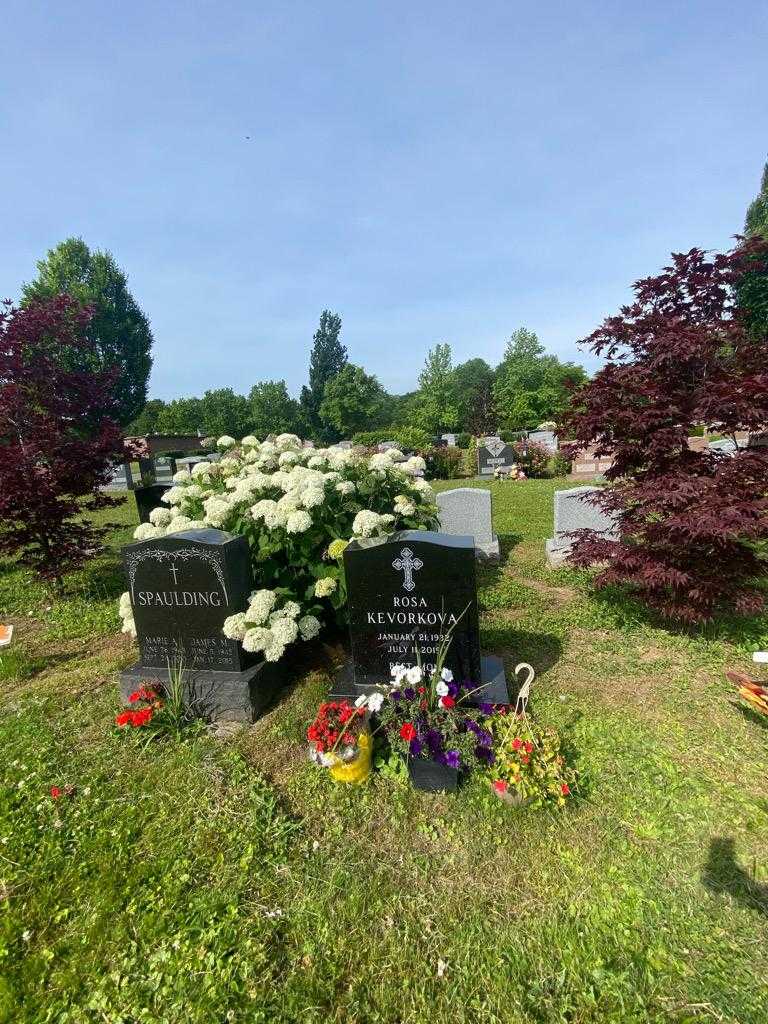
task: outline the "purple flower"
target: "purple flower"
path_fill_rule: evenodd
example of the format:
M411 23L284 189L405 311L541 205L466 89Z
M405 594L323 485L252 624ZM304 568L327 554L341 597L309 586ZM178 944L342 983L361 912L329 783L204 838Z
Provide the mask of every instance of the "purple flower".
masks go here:
M495 756L490 748L483 746L478 746L475 750L475 754L478 759L488 765L495 763Z
M477 734L479 729L478 723L473 720L466 720L466 729L473 732L473 733Z
M493 741L492 735L486 730L479 729L479 730L474 731L480 745L485 747L489 747L492 745Z
M450 697L456 698L459 694L461 688L457 682L451 682L447 684Z
M486 702L481 702L479 705L480 712L484 715L489 715L493 714L494 710L493 704Z
M413 700L416 696L416 691L412 687L408 687L403 690L403 697L407 700Z
M458 769L460 765L460 752L456 750L449 750L444 754L442 759L445 765L451 768Z
M443 742L442 737L438 730L434 729L429 729L426 733L425 738L432 754L434 754L439 751L442 747Z
M390 694L390 699L394 701L398 701L401 699L401 695L400 691L394 690Z
M423 749L423 744L421 740L417 737L410 741L410 747L409 747L411 755L417 756L421 754Z

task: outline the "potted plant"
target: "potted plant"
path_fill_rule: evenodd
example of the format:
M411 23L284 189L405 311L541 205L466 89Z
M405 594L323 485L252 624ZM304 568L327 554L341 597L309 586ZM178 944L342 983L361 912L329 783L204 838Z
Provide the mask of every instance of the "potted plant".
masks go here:
M459 774L478 765L488 765L493 761L492 734L487 725L497 710L489 704L474 708L465 707L463 701L476 689L470 684L457 683L449 669L443 667L450 639L450 634L439 651L434 671L426 671L420 663L410 667L394 665L389 691L380 708L379 717L391 747L407 760L410 779L415 788L427 791L454 791L457 787Z
M492 790L497 797L507 803L520 806L526 804L541 806L545 803L552 803L562 807L575 786L577 774L574 768L568 766L562 752L561 738L555 729L538 725L524 713L493 719L489 724L494 743L494 759L489 769Z
M310 759L320 766L328 768L331 776L337 782L358 784L366 781L371 772L372 737L369 726L368 698L359 698L354 707L346 701L329 701L320 705L317 715L307 730Z

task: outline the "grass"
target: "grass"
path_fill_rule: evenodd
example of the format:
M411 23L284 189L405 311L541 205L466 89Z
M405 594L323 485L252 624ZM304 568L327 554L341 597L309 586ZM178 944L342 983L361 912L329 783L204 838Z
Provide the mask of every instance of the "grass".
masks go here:
M765 977L768 934L766 743L764 722L735 705L723 669L749 666L751 650L768 643L767 620L729 621L702 631L669 629L623 595L593 596L586 573L545 568L542 541L551 533L552 491L564 481L493 484L495 525L503 546L503 565L481 572L483 647L535 665L534 713L564 730L581 772L580 794L561 815L507 808L474 781L452 796L417 793L391 774L379 774L361 791L336 786L306 761L302 733L328 683L328 659L322 654L257 724L225 743L205 736L144 747L110 728L116 707L115 671L132 660L131 643L118 634L114 599L122 588L114 551L75 575L66 599L51 604L44 591L11 564L0 568L0 611L17 626L16 660L0 671L0 775L0 1021L171 1024L177 1022L475 1022L479 1024L704 1021L762 1024L768 1017ZM133 511L126 504L114 545L126 540ZM76 786L73 796L51 801L49 787Z

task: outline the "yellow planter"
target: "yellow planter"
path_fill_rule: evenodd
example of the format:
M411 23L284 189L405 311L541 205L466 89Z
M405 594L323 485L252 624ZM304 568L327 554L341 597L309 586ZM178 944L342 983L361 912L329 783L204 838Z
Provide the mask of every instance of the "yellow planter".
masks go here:
M367 780L371 773L372 757L372 736L367 729L359 735L358 743L359 753L353 761L344 762L337 758L336 763L329 768L330 774L336 782L359 784Z

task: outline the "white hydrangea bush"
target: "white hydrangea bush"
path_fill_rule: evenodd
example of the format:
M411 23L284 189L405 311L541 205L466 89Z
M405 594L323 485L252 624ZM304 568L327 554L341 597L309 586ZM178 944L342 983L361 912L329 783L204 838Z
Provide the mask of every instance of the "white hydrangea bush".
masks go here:
M247 610L225 620L224 634L241 642L244 648L276 662L293 642L312 639L329 619L346 622L346 590L341 557L350 539L380 536L402 529L434 529L438 521L432 488L421 478L425 461L417 456L407 460L396 450L370 455L358 449L305 448L297 435L285 434L263 441L248 435L239 444L227 435L215 442L223 454L218 462L201 462L175 474L172 487L162 496L164 505L151 511L149 523L139 525L133 536L140 541L189 530L212 527L245 536L249 543L254 577L260 588L253 593ZM130 598L124 594L119 605L125 632L135 632Z

